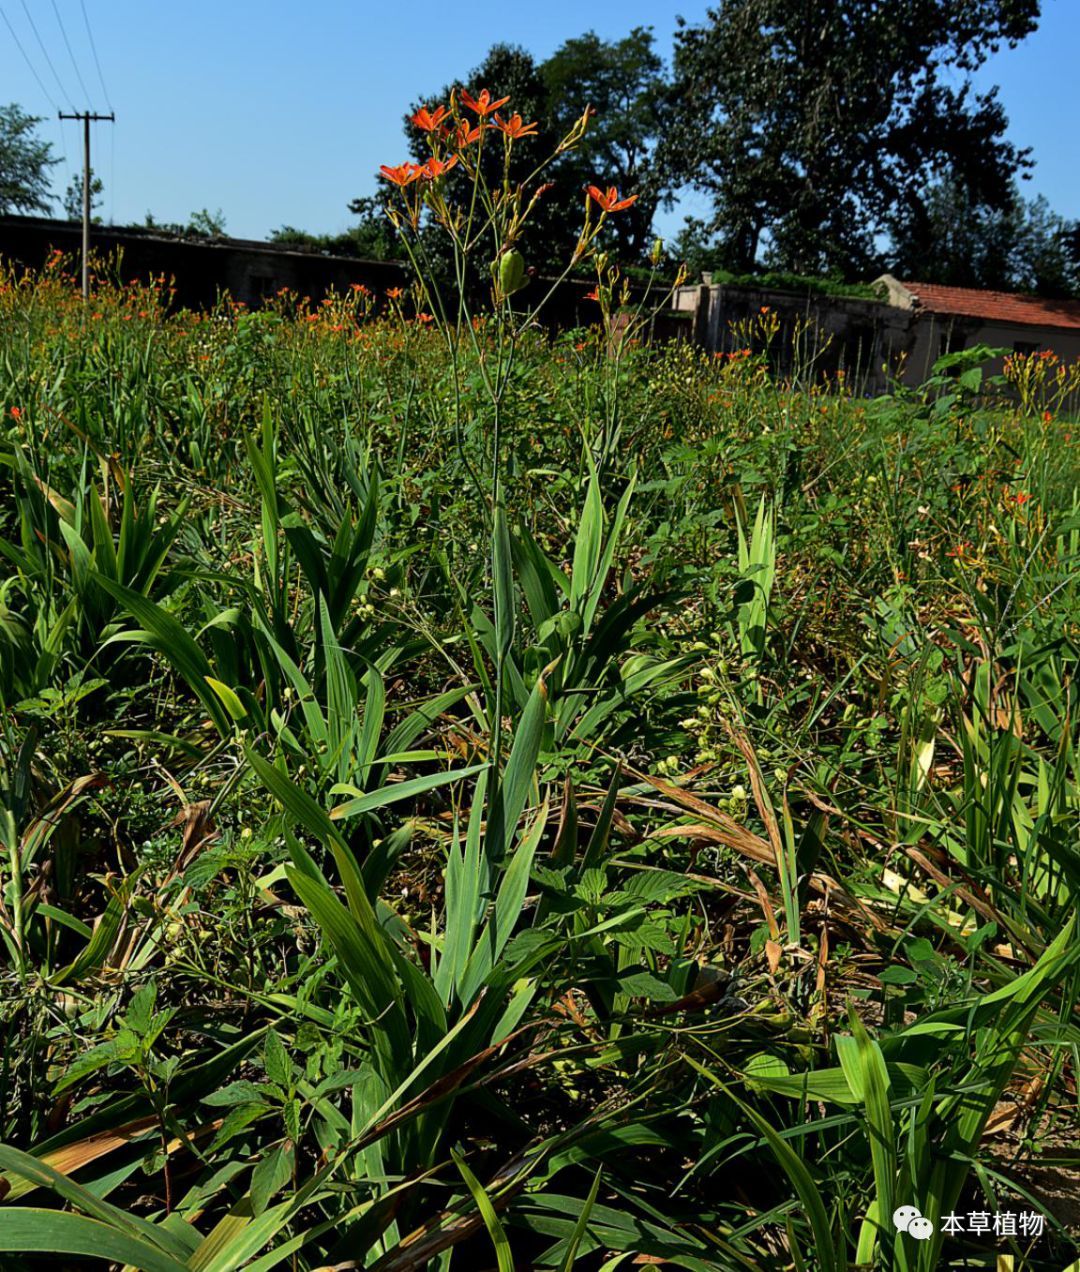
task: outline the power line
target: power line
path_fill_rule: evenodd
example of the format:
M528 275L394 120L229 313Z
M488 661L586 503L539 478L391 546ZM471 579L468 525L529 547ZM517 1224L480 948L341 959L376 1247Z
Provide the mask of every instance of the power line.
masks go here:
M86 8L85 0L80 0L81 8L93 58L106 103L111 113L113 107L104 80L101 67ZM115 136L115 132L111 135Z
M59 107L42 80L26 52L5 11L0 6L0 13L15 43L43 94L57 112L59 112Z
M90 101L90 94L83 80L72 50L56 1L52 0L52 7L77 78L84 95L85 100Z
M46 48L25 0L21 0L22 7L38 45L55 80L60 92L61 97L67 99L74 110L73 100L66 90L59 77L58 73Z
M43 82L2 5L0 5L0 15L33 77L44 95L59 115L61 114L59 106ZM69 180L72 178L72 168L69 158L65 131L62 121L58 133L62 170ZM61 96L67 96L54 66L49 58L31 17L31 25L60 88ZM49 194L48 198L51 202L56 197Z

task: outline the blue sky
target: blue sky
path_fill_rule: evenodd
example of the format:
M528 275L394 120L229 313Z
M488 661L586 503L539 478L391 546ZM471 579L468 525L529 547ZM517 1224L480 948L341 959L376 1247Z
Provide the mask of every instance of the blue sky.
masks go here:
M310 0L305 6L273 0L187 0L182 6L141 0L0 0L0 104L14 101L47 119L41 130L67 162L54 171L54 185L61 192L81 161L80 126L55 120L55 106L116 110L117 123L94 126L94 166L105 182L104 219L140 223L148 210L162 221L184 221L195 208L223 208L229 233L258 239L285 223L317 232L346 228L348 199L373 191L377 165L405 158L400 119L410 101L469 71L497 39L522 44L540 59L587 28L614 39L636 25L653 26L660 53L669 57L678 13L695 22L707 12L705 0L624 0L586 4L557 0L491 6L419 3L402 0ZM1080 219L1080 148L1076 140L1075 78L1080 52L1079 0L1044 0L1041 30L1018 49L1002 51L979 75L980 88L998 82L1016 143L1033 147L1037 165L1026 192L1045 195L1058 213ZM676 229L686 211L704 210L692 194L659 227L667 234ZM83 3L99 56L105 88L98 79L83 16ZM13 40L5 16L41 78L43 92Z

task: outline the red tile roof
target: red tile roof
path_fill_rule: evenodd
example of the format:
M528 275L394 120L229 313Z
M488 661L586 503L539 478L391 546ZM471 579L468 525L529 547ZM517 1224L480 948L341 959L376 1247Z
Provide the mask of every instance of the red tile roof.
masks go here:
M990 323L999 323L1014 326L1029 326L1080 329L1080 302L1048 299L1007 293L904 281L903 287L915 297L918 311L978 318Z

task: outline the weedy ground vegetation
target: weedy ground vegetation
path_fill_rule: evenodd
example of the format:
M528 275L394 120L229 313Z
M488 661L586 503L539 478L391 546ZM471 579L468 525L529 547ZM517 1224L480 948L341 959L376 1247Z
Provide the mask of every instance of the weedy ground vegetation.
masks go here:
M480 94L428 113L432 162L389 169L402 193L393 213L420 266L429 227L448 234L461 269L486 268L492 300L481 312L434 293L277 297L256 313L225 298L211 313L172 312L166 283L119 285L102 276L85 308L61 260L0 285L0 1246L6 1268L121 1266L164 1272L258 1269L797 1269L990 1267L997 1255L1058 1272L1076 1258L1080 840L1077 702L1080 437L1057 368L1017 356L991 378L984 349L951 356L926 387L863 400L838 378L770 370L768 315L742 357L646 342L647 313L619 321L620 276L600 250L619 192L594 188L576 256L597 266L595 327L552 335L516 304L531 192L485 181L475 148L526 144L529 126ZM964 1210L1038 1212L1043 1232L956 1236L942 1221ZM917 1205L936 1230L919 1242L892 1224L899 1206ZM466 174L464 203L450 203L449 169Z

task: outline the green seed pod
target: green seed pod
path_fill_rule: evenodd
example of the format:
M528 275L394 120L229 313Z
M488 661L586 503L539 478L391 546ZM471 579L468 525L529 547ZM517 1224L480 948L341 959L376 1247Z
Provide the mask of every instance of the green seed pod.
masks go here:
M527 282L527 277L524 257L517 250L511 250L502 254L499 263L499 293L504 297L511 295L525 286Z

